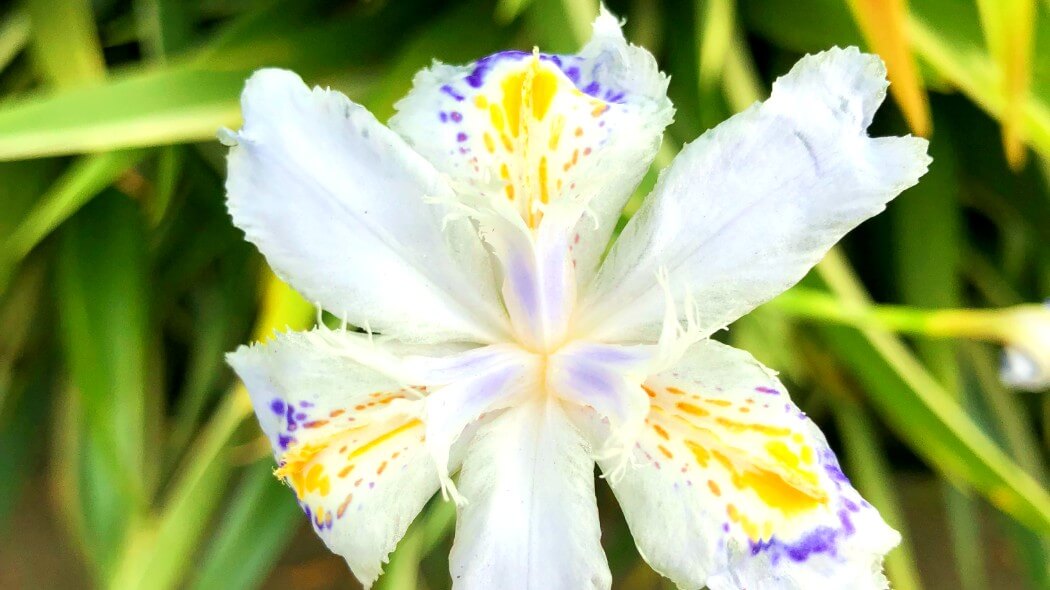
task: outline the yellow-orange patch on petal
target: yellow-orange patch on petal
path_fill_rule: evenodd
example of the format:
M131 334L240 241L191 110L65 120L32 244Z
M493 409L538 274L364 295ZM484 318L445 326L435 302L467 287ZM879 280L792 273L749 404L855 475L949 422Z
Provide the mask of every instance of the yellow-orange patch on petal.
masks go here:
M610 131L599 118L610 109L610 105L580 91L558 66L538 53L530 56L499 61L485 77L485 81L468 100L475 107L465 114L456 111L450 120L457 125L457 150L471 159L473 169L489 169L488 179L495 178L498 170L501 186L491 187L501 191L513 203L527 225L537 227L542 220L544 207L560 199L576 186L575 169L593 150L594 144ZM567 124L573 133L565 133Z
M650 382L642 386L650 400L649 424L660 440L653 438L654 460L676 457L675 447L680 444L696 467L708 475L706 482L714 497L735 498L727 507L727 515L752 540L764 538L771 522L790 518L826 505L828 496L814 467L814 450L803 433L793 427L803 423L794 415L785 416L785 405L693 393L679 387ZM749 420L743 421L738 418L740 408L749 408Z
M532 80L532 109L535 119L542 121L545 117L558 90L558 79L553 72L548 69L541 69L534 65L530 68L533 73ZM534 60L532 64L538 64L540 60Z
M281 458L280 466L275 472L275 476L286 481L301 500L314 492L322 498L329 495L332 485L329 469L334 470L339 478L345 478L354 468L357 462L368 459L368 454L392 439L415 429L422 429L421 420L413 419L394 425L387 430L366 436L369 430L375 430L367 426L358 426L331 431L323 436L292 445ZM383 461L378 469L377 475L381 474L387 462ZM355 445L345 444L353 438ZM352 445L352 450L345 452Z

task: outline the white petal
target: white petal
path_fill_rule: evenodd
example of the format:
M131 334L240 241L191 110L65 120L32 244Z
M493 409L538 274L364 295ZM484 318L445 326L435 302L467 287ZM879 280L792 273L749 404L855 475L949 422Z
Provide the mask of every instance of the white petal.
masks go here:
M667 78L659 72L654 58L644 49L627 44L615 19L605 11L595 22L593 39L576 55L557 55L511 51L494 54L467 66L436 65L417 74L412 91L397 104L398 112L389 123L416 149L451 177L458 192L475 207L487 201L500 210L509 209L534 227L553 210L562 209L573 218L566 225L572 233L568 238L581 281L591 277L626 201L655 156L664 127L671 121L673 110L666 96ZM585 207L591 214L580 220Z
M429 394L425 399L426 444L437 466L443 485L449 488L449 459L452 447L460 438L461 434L484 413L501 409L521 400L528 394L534 394L538 390L539 358L513 345L490 345L440 359L421 358L409 359L410 363L428 385Z
M463 590L510 588L525 590L577 590L610 588L610 574L600 543L600 530L594 492L593 465L586 442L568 421L558 402L543 399L507 410L482 425L467 451L458 485L468 503L460 508L450 560L454 589Z
M546 223L536 232L501 224L505 229L494 233L488 239L498 260L503 274L503 299L518 341L533 350L548 350L565 340L576 301L576 273L569 253L566 228Z
M591 408L608 421L614 434L613 438L596 450L603 455L623 456L623 444L633 444L649 411L648 399L641 386L657 351L653 346L622 346L580 342L574 342L558 350L548 361L548 385L553 393L566 401Z
M439 487L438 475L423 445L424 427L419 417L421 407L398 379L389 376L382 357L394 358L383 350L373 353L379 368L356 361L347 351L361 352L372 346L361 336L339 332L319 331L279 335L270 344L242 347L227 358L246 385L260 424L272 443L281 468L278 473L289 481L317 532L332 551L343 556L358 579L367 586L377 578L386 559L422 507ZM421 349L382 345L396 352L418 354ZM452 349L431 350L432 354L451 353Z
M434 168L364 109L337 92L319 88L309 89L295 73L273 69L256 72L248 81L241 99L245 123L229 153L228 206L234 221L261 250L276 273L312 301L354 325L405 338L426 341L451 340L492 341L504 334L504 321L489 262L472 226L464 220L441 227L449 210L425 199L449 199L452 192Z
M884 209L886 203L917 180L927 170L926 140L909 137L868 138L866 128L886 92L885 70L879 58L850 49L835 49L804 58L774 85L771 99L731 118L684 148L619 238L582 305L581 331L591 331L596 339L653 341L658 334L665 300L653 276L666 269L676 300L682 302L688 293L696 301L703 334L717 330L796 283L847 231Z
M675 368L650 378L645 385L652 406L631 466L619 477L609 478L640 551L652 567L682 588L724 590L843 588L866 590L887 587L881 568L883 556L899 542L899 536L849 484L819 429L792 404L782 384L747 353L706 340L693 346ZM602 462L603 471L615 467Z

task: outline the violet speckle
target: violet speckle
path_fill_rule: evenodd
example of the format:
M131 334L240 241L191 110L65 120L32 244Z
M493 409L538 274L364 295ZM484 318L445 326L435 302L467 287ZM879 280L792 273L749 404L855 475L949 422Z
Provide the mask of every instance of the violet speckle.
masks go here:
M458 92L451 86L446 84L439 89L444 93L450 96L457 101L462 101L464 98L464 96Z

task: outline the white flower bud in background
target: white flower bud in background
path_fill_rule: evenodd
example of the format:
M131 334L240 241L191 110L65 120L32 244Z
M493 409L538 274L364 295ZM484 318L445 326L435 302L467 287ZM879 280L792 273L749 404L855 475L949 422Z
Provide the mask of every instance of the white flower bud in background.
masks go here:
M1050 388L1050 298L1041 305L1026 305L1015 308L1009 313L1004 328L1007 343L1003 351L1000 372L1000 378L1004 384L1012 388L1030 391L1038 391Z

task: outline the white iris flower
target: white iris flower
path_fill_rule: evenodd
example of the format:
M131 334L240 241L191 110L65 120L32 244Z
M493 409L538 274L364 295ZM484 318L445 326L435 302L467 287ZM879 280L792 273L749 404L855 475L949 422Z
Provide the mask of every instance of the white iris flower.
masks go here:
M776 376L746 353L709 339L710 335L796 283L842 236L916 181L928 169L927 141L910 137L870 138L865 131L887 88L881 60L850 47L807 56L774 84L771 98L733 117L683 149L602 261L624 204L653 160L674 109L666 96L667 80L648 51L626 43L616 19L603 10L590 41L577 56L505 51L461 67L438 64L420 73L387 127L339 92L307 86L292 72L265 69L250 77L243 95L244 128L229 135L229 211L279 276L320 307L369 333L326 329L278 335L271 343L242 348L228 358L245 383L285 478L325 543L369 586L417 513L439 489L458 502L456 537L450 560L454 588L564 590L611 587L610 573L601 546L593 474L596 461L617 496L639 549L651 566L683 588L885 588L881 559L900 539L850 485L817 427L796 408Z

